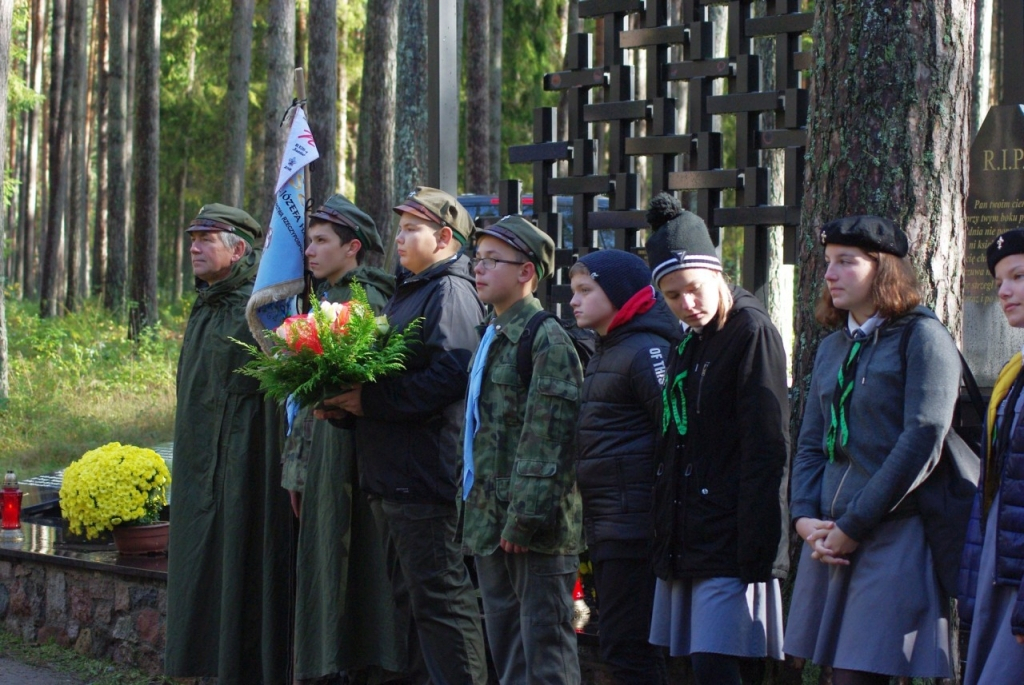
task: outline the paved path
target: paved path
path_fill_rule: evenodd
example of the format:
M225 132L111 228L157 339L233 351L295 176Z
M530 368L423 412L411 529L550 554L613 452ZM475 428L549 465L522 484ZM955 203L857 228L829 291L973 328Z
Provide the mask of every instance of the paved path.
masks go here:
M58 673L52 670L28 665L0 656L0 685L83 685L82 681L72 676Z

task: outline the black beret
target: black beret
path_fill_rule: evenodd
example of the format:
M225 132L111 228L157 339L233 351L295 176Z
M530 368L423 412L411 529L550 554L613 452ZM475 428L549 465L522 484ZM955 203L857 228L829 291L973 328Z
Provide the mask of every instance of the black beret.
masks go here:
M994 278L995 274L995 268L999 261L1008 256L1016 254L1024 254L1024 228L1018 227L1001 234L991 243L987 249L987 265Z
M907 235L890 220L875 216L852 216L831 221L822 227L820 237L822 245L834 244L858 247L867 251L889 253L901 258L907 255L909 248Z

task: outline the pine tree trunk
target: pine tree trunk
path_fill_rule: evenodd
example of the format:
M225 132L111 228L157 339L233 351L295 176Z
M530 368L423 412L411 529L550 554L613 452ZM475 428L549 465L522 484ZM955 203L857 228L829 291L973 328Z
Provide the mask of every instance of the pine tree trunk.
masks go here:
M990 106L991 91L993 0L975 0L975 35L974 70L971 121L971 134L976 134Z
M480 0L467 3L465 21L472 29L465 36L464 44L466 52L465 70L466 98L465 102L466 124L466 136L464 165L466 192L485 194L490 193L490 86L489 40L490 36L490 0Z
M0 150L6 149L8 143L6 133L8 82L13 12L14 3L9 1L0 3L0 132ZM10 394L9 379L8 340L5 306L4 288L0 288L0 409L5 408ZM0 223L0 264L3 263L4 240L6 227ZM0 178L4 177L4 169L0 160Z
M125 75L128 39L128 16L126 3L115 0L109 4L109 60L108 93L107 220L107 262L104 292L104 306L112 312L121 312L124 305L126 281L126 171L125 167L126 103L126 90Z
M338 112L337 164L338 186L339 192L351 198L352 173L349 167L351 158L348 114L350 85L345 56L349 50L349 27L340 22L338 36L339 44L338 49L341 57L338 61L337 72L339 94L340 98Z
M135 214L132 259L132 277L131 298L134 303L129 321L129 337L136 340L143 328L156 325L158 318L157 286L159 205L159 137L161 0L140 0L138 19L137 88L138 96L135 133L139 154L135 167Z
M88 74L88 0L73 0L71 14L70 33L72 82L70 197L67 225L68 229L67 294L64 302L68 311L76 311L81 302L87 295L85 287L85 272L87 267L86 248L88 237L88 178L87 155L88 141L86 137Z
M318 206L337 190L336 157L338 83L337 78L337 0L310 0L309 7L310 16L317 18L309 24L309 78L307 84L307 110L310 126L320 157L314 164L312 170L311 194L314 206Z
M225 97L226 119L225 174L222 202L241 209L244 201L249 88L253 31L254 3L250 0L232 0L232 31L227 92Z
M172 297L174 302L180 301L184 291L184 283L186 268L185 258L186 254L185 244L188 239L184 233L178 233L174 241L174 275ZM182 169L179 176L178 193L178 219L175 225L184 228L188 219L186 212L186 195L188 184L188 156L189 148L187 138L183 156Z
M503 81L502 64L504 0L490 0L489 77L489 135L490 187L492 192L502 178L502 160L503 156L502 137L502 85Z
M109 98L108 89L109 66L107 62L108 34L107 0L97 0L94 11L97 15L96 64L95 130L96 140L96 199L94 205L94 214L91 274L92 292L95 296L103 293L106 279L108 247L107 200L108 129L107 112Z
M423 84L427 83L427 9L423 0L401 0L397 60L396 100L402 104L395 113L394 157L395 163L394 200L400 200L417 185L422 185L426 177L428 156L427 133L428 120L427 99L424 95ZM380 231L386 251L393 250L394 245L391 232Z
M125 161L125 217L126 227L132 225L133 213L134 144L135 137L134 132L136 98L136 75L138 31L138 12L139 0L129 0L128 29L128 47L126 55L126 93L124 155ZM126 230L125 257L127 258L130 249L131 233ZM130 271L130 263L126 271L126 280Z
M769 236L767 279L763 290L766 308L772 321L782 334L787 350L791 352L792 326L794 299L794 267L783 263L783 231L781 227L773 227ZM768 149L761 152L763 166L767 169L769 182L767 204L773 206L785 205L784 191L785 187L784 150ZM783 90L796 84L776 83L775 38L754 39L754 49L760 61L761 91ZM767 17L766 0L756 0L754 7L754 16ZM775 129L775 112L763 114L764 120L763 130Z
M271 0L267 18L268 29L266 36L267 71L267 90L264 108L264 174L260 201L262 209L259 219L264 226L268 226L275 203L275 187L280 167L282 151L288 132L282 125L282 119L292 100L295 57L295 0Z
M37 240L35 227L37 219L40 142L44 104L38 104L29 111L27 127L27 147L25 176L22 188L20 220L22 293L24 297L31 299L35 296L37 275L36 264L36 248ZM32 7L30 50L30 74L29 85L37 92L42 92L45 32L46 4L43 0L33 0Z
M26 176L26 193L24 204L22 235L23 289L24 297L32 299L37 291L37 247L38 239L36 229L38 215L41 135L44 128L44 109L47 103L40 103L29 112L29 145ZM37 93L41 93L43 88L43 72L46 23L46 3L41 0L33 0L32 10L30 62L31 60L31 86Z
M49 195L45 238L43 246L43 257L40 296L40 316L44 317L58 316L62 292L64 269L64 223L68 185L68 133L70 122L70 79L67 70L67 0L54 0L52 17L48 132L49 146Z
M813 313L823 278L823 254L817 238L820 226L833 219L855 214L872 214L890 218L907 231L911 245L910 256L918 269L925 301L958 338L960 331L970 128L970 93L973 47L973 9L968 0L908 4L899 0L867 0L845 5L841 13L832 3L818 3L814 27L814 58L805 187L798 256L801 266L797 296L793 418L796 425L801 417L817 345L826 332L815 323Z
M395 107L398 17L398 0L368 0L367 4L358 145L358 159L356 175L356 200L358 205L373 218L381 235L390 235L395 194L393 157L396 113Z

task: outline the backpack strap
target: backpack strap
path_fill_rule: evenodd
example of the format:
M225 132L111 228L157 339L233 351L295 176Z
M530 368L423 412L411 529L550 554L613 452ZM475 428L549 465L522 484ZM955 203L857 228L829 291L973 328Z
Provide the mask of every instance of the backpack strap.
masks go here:
M961 362L961 382L966 387L972 405L973 405L978 417L984 419L987 406L981 394L980 389L967 361L957 347L958 354ZM906 377L907 350L911 334L917 320L924 317L920 314L910 314L914 318L906 324L901 334L899 349L900 356L903 368L903 376Z
M518 374L522 387L528 388L532 380L533 366L532 351L533 341L538 330L547 318L556 318L552 311L542 310L532 316L525 326L518 343L516 365Z

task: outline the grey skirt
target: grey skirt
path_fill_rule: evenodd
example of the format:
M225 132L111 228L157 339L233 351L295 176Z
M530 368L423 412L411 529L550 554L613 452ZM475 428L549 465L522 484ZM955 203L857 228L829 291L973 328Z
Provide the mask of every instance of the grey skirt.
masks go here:
M782 602L778 579L767 583L743 584L738 578L717 578L665 581L657 579L651 625L650 642L655 645L668 646L672 656L686 656L692 653L713 653L744 657L770 657L782 660Z
M997 517L999 498L998 493L987 520L978 578L975 608L967 652L967 664L963 685L983 685L987 683L1024 683L1024 646L1018 644L1012 633L1010 622L1018 592L1017 587L994 584L996 559Z
M912 517L882 523L863 541L851 557L849 566L828 565L812 559L810 547L804 543L788 616L784 651L793 656L809 659L817 664L895 676L945 678L951 675L948 627L949 602L942 598L920 517Z

